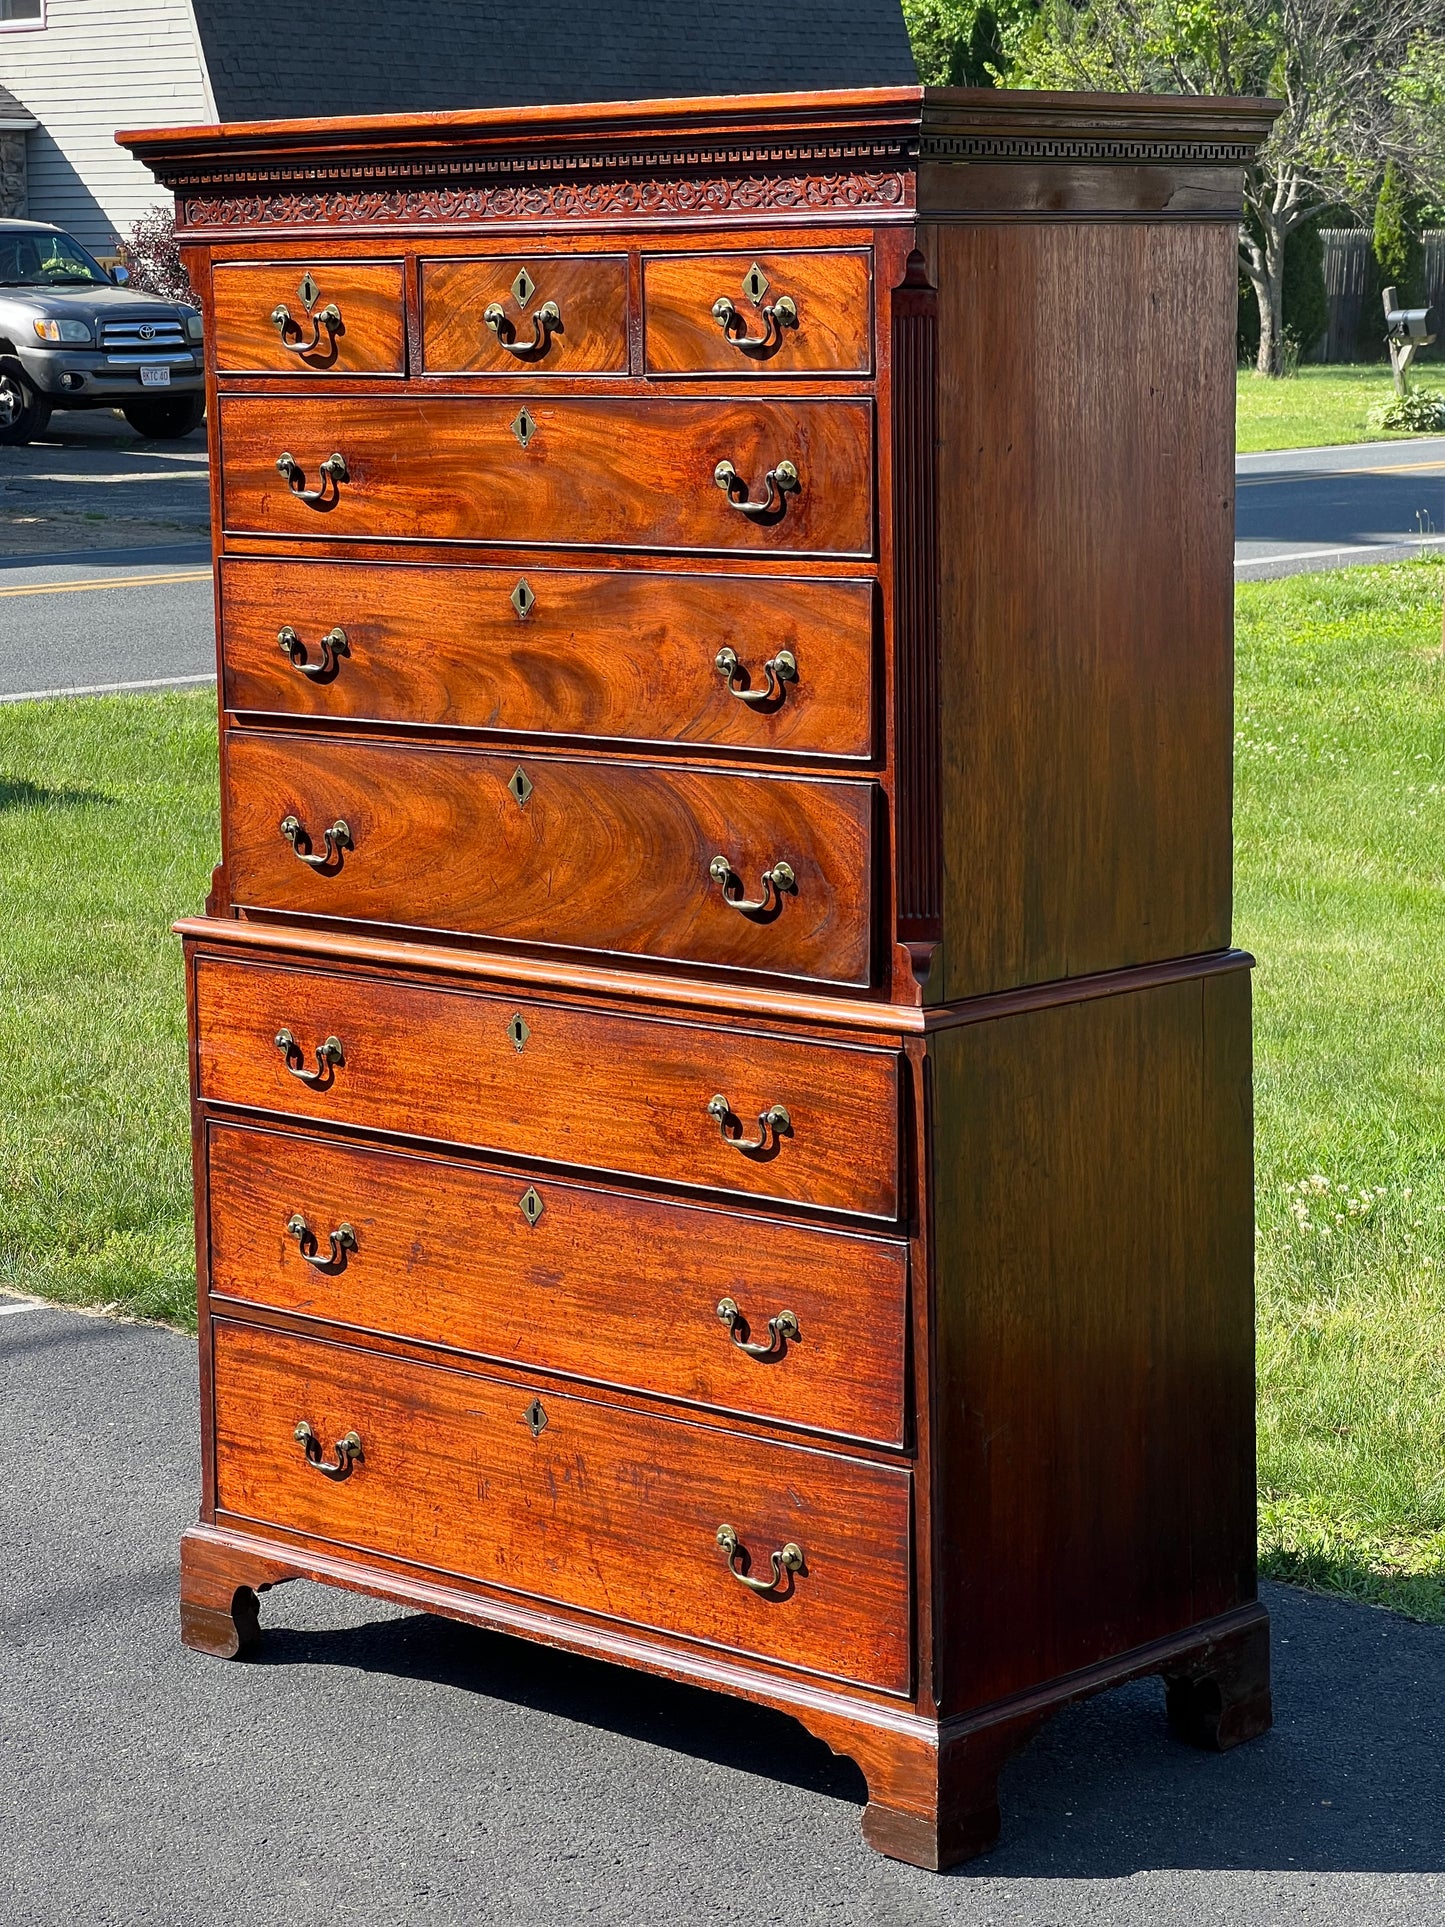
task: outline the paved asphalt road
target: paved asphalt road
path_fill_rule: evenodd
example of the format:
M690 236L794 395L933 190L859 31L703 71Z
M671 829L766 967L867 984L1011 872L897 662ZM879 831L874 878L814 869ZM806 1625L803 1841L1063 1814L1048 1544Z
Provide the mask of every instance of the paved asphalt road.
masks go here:
M1003 1844L991 1857L942 1878L878 1859L860 1844L860 1777L782 1716L302 1583L264 1596L262 1657L239 1665L187 1653L177 1642L176 1538L195 1511L195 1345L165 1330L0 1300L0 1922L9 1927L566 1927L1084 1927L1440 1927L1445 1900L1445 1634L1369 1609L1274 1587L1278 1726L1266 1738L1220 1758L1169 1740L1158 1683L1142 1682L1060 1715L1005 1774Z
M1353 563L1391 560L1425 548L1445 547L1445 438L1432 438L1242 456L1236 462L1236 579L1279 575Z

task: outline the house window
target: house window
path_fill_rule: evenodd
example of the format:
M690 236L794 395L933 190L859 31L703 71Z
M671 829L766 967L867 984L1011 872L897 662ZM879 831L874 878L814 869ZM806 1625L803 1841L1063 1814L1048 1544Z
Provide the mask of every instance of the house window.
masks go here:
M0 28L44 25L44 0L0 0Z

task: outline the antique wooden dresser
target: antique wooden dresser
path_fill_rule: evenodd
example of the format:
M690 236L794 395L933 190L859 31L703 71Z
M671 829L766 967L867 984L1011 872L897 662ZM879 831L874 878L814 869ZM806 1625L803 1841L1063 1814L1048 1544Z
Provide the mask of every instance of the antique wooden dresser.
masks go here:
M941 1867L993 1841L1001 1763L1060 1704L1139 1674L1162 1674L1177 1731L1222 1748L1269 1724L1268 1629L1255 1587L1249 959L1231 947L1232 406L1240 171L1270 121L1268 103L895 90L191 129L122 137L175 193L184 255L207 316L224 850L205 917L187 921L204 1420L202 1517L182 1545L183 1638L225 1656L256 1638L260 1591L305 1576L772 1704L857 1761L869 1783L864 1835L885 1854Z

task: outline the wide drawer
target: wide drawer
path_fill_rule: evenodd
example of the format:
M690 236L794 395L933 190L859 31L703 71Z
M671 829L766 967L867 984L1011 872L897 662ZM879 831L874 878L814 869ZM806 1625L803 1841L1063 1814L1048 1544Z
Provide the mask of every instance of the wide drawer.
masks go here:
M863 250L821 250L757 254L661 255L643 260L645 363L648 374L731 373L751 377L808 373L868 374L872 370L871 256Z
M607 570L590 572L231 559L221 565L225 704L237 712L637 741L670 742L860 759L872 750L872 651L874 588L872 582Z
M471 373L491 375L626 373L628 366L627 311L628 267L627 256L519 256L421 261L420 268L423 366L428 373Z
M491 1151L892 1219L899 1209L899 1058L893 1051L621 1015L347 974L200 957L195 968L198 1091L203 1099Z
M312 375L398 375L405 371L405 344L403 263L398 262L327 261L310 268L302 261L214 264L212 272L214 355L218 373L261 372Z
M906 1244L534 1176L212 1121L206 1127L210 1290L218 1296L815 1430L893 1445L902 1444L907 1262Z
M860 986L869 981L873 784L547 755L519 762L515 753L235 730L225 739L227 857L231 899L241 906L763 971Z
M899 1693L909 1687L909 1470L747 1436L490 1377L413 1363L222 1321L213 1328L217 1502L223 1512L637 1625ZM780 1561L777 1587L762 1595L739 1583L717 1535L726 1526L738 1537L733 1566L754 1578L771 1576L772 1554L794 1545L802 1563ZM348 1474L327 1478L295 1432L308 1425L313 1455ZM353 1433L360 1445L349 1454L335 1449Z
M223 520L227 532L337 538L864 556L872 553L872 423L870 403L852 400L682 399L586 399L542 394L531 397L225 397L220 404Z

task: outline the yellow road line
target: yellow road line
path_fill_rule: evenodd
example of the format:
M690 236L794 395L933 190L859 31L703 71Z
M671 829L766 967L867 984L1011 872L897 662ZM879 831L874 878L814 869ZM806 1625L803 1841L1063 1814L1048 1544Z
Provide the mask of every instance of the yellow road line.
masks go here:
M1345 478L1356 475L1394 475L1426 471L1445 470L1445 460L1412 464L1402 464L1391 466L1373 466L1321 471L1293 471L1282 474L1237 477L1236 487L1243 487Z
M129 576L116 578L74 581L17 587L0 587L0 596L5 598L60 593L68 593L205 580L210 580L211 569L205 569L159 574Z

